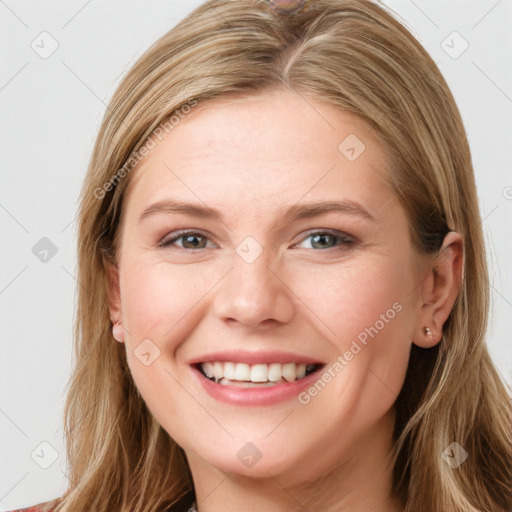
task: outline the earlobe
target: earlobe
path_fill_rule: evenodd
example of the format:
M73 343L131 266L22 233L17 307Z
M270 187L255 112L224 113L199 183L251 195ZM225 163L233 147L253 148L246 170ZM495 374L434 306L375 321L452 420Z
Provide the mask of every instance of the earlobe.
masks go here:
M112 331L114 339L120 343L124 343L124 331L122 325L122 321L121 321L113 323Z
M446 236L442 246L421 286L422 300L421 310L413 341L418 346L424 348L430 348L440 342L443 336L443 327L451 312L456 300L462 283L464 264L464 254L463 237L458 233L451 231Z
M443 335L442 328L439 332L432 324L428 325L419 326L416 330L417 331L413 337L413 343L419 347L424 348L431 348L436 345L441 341Z

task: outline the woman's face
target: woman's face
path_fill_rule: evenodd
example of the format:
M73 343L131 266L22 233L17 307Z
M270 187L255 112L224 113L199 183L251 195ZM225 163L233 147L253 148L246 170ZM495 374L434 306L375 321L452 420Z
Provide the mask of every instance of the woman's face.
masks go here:
M112 310L122 318L129 367L140 393L157 420L185 451L192 467L215 467L230 473L258 476L292 474L310 480L368 446L369 440L390 437L394 416L393 404L403 384L419 304L416 290L421 278L408 231L408 218L385 181L391 163L374 133L360 120L325 103L290 92L282 91L244 98L217 100L196 108L153 148L134 174L124 206L119 257L119 295Z

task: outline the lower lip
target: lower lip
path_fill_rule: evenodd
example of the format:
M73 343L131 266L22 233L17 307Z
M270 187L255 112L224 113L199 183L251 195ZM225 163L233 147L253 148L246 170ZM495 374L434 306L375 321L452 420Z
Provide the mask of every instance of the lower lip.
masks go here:
M318 370L301 379L288 383L284 383L266 387L239 387L232 385L225 385L217 384L203 375L199 369L192 367L194 372L207 393L217 400L231 404L242 405L270 405L285 401L298 396L300 392L313 384L318 378Z

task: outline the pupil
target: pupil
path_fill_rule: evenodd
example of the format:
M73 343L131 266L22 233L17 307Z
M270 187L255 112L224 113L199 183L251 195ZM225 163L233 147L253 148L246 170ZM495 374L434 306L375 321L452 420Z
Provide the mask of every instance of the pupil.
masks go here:
M328 234L322 234L318 235L315 235L313 238L313 245L315 245L319 239L325 241L325 238L330 237L332 238L332 235ZM321 248L325 248L325 242L323 242L322 241L321 246L323 243L324 247L319 247Z
M184 244L185 246L190 242L188 241L193 240L197 241L200 237L199 237L195 235L189 235L185 237L185 241ZM197 248L197 244L194 244L193 242L191 243L192 247L190 248Z

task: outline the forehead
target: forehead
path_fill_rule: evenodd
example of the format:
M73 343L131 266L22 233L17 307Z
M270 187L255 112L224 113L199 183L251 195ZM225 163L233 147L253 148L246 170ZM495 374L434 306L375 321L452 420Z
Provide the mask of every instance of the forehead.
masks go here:
M163 200L168 196L189 200L200 200L210 206L224 208L244 204L247 212L258 205L270 208L285 203L295 203L303 199L351 199L371 202L377 207L390 199L391 192L385 182L390 162L385 148L368 125L356 116L315 98L290 91L276 91L243 97L220 98L199 105L155 145L151 151L132 173L126 209L130 206L140 208L147 202Z

